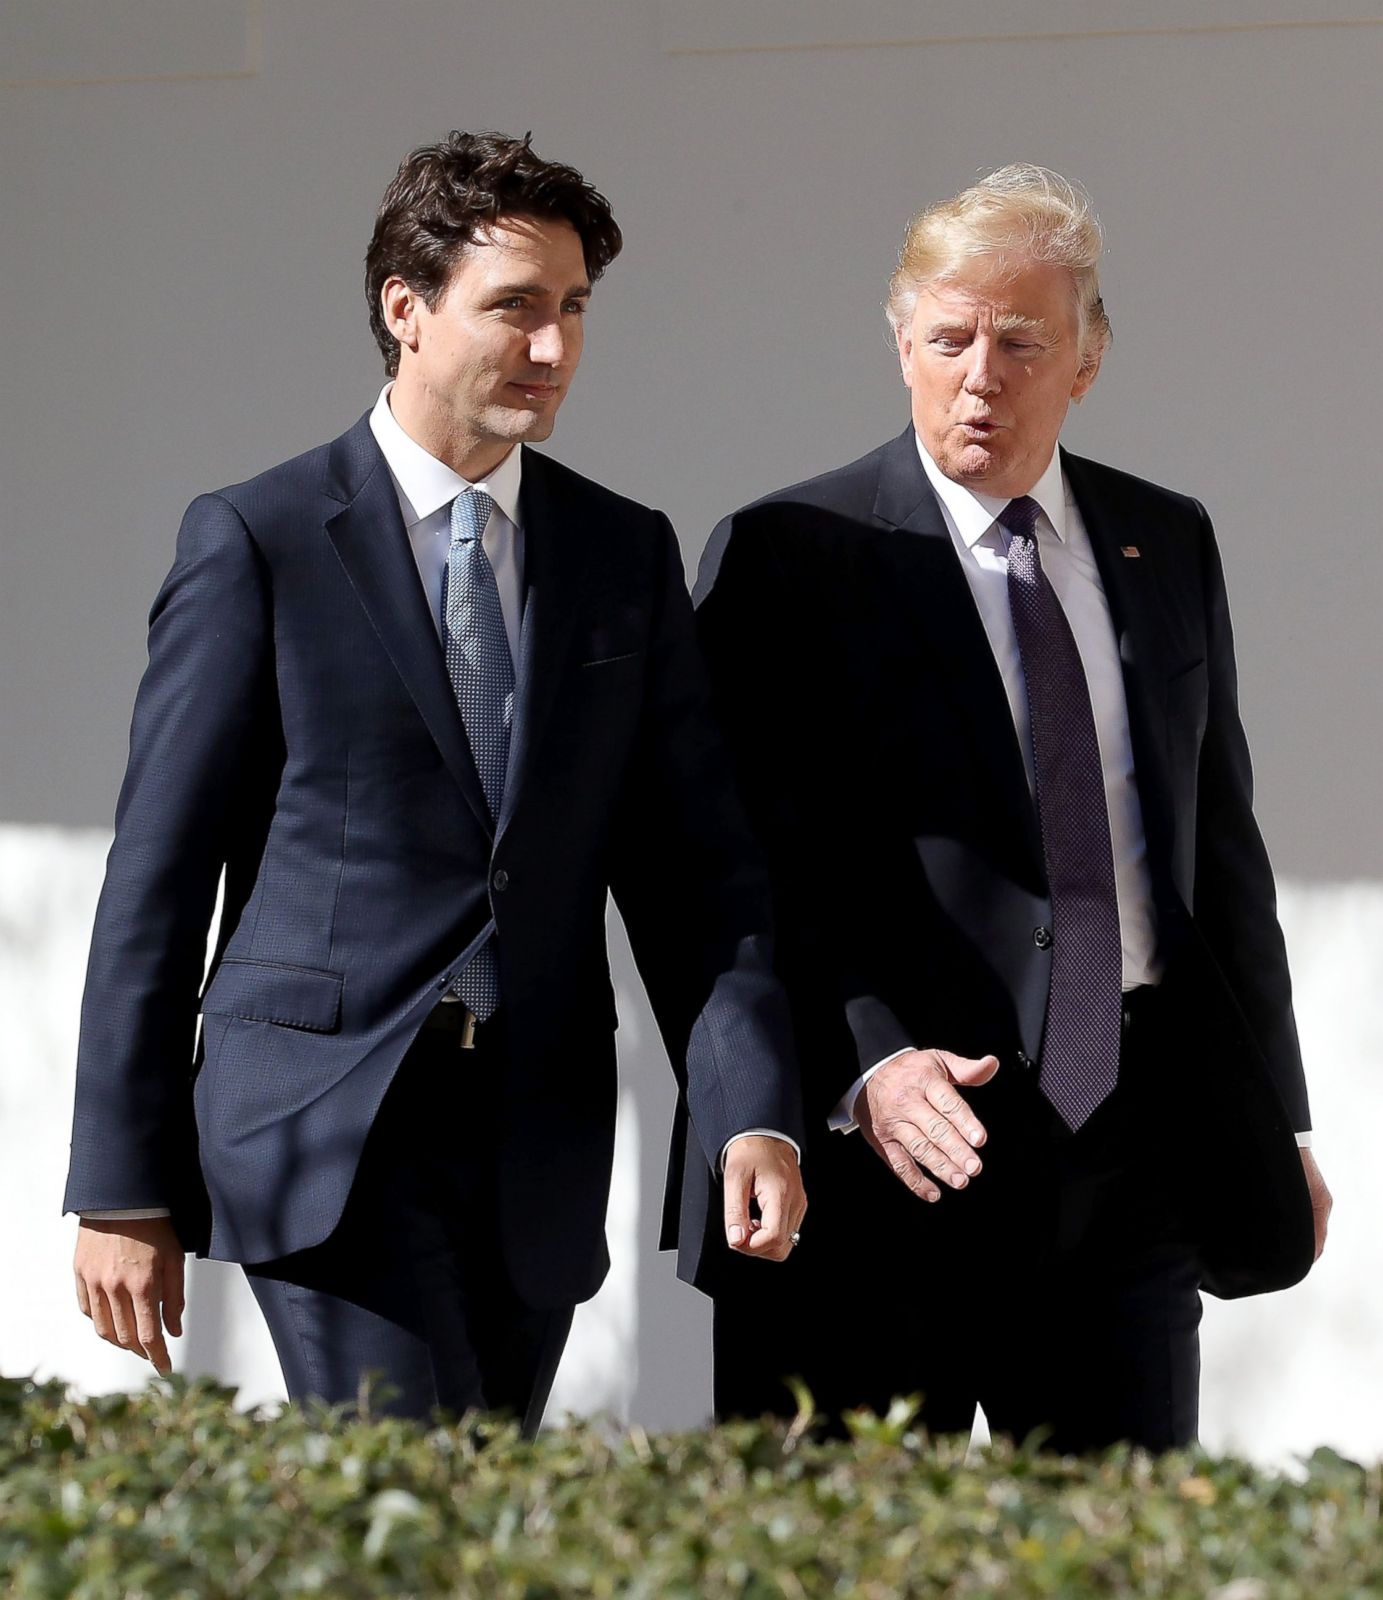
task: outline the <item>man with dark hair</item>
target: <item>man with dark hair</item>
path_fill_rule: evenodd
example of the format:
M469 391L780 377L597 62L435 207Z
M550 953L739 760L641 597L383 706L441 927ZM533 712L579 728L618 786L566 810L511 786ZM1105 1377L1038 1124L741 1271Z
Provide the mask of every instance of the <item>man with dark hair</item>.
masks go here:
M602 1233L613 1144L616 1016L603 934L607 889L619 904L691 1117L709 1198L723 1172L725 1241L743 1255L785 1259L806 1206L796 1165L800 1118L785 1004L771 976L764 879L754 860L709 713L677 545L668 521L527 448L548 437L579 361L590 287L621 247L608 204L575 170L539 159L526 140L460 133L408 156L384 197L366 261L371 323L391 377L373 410L334 442L190 506L173 567L157 598L84 997L71 1167L64 1209L78 1212L77 1299L103 1337L170 1369L163 1331L181 1332L184 1250L244 1263L294 1397L351 1402L366 1372L383 1373L385 1407L404 1415L503 1406L537 1428L576 1303L595 1293L609 1265ZM223 870L224 900L194 1065L193 1037L208 927ZM704 1231L688 1241L679 1270L697 1279Z
M417 147L405 159L382 200L366 259L366 294L370 323L390 378L399 373L400 345L387 320L382 298L389 277L403 276L430 311L435 312L451 281L459 252L505 216L521 215L570 225L579 238L589 284L596 282L622 249L622 236L605 198L574 168L540 159L528 143L495 133L453 134L445 144Z

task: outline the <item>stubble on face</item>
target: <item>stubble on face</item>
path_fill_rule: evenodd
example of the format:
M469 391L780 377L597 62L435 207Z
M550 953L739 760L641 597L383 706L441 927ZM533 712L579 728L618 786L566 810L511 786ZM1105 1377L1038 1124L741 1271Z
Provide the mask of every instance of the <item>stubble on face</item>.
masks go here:
M494 468L517 442L546 440L553 432L557 412L571 384L583 347L582 317L591 292L580 238L570 224L554 219L508 217L468 246L436 307L419 306L417 348L403 348L391 404L398 420L415 439L471 481Z

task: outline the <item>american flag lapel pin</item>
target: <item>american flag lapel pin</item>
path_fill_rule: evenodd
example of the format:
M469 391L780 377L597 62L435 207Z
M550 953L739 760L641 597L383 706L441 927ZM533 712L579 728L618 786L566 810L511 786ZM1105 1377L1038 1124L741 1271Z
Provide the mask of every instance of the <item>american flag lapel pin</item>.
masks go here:
M1120 547L1122 555L1126 558L1133 559L1138 559L1142 555L1137 545L1124 545Z

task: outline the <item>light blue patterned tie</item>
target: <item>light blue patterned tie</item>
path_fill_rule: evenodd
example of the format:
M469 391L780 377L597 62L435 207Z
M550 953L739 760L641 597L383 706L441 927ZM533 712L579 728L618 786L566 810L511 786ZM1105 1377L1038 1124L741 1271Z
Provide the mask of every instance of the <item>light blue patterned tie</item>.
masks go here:
M481 538L494 501L479 489L458 494L451 513L451 541L443 595L445 653L446 663L492 821L499 817L506 775L513 710L515 677L496 581ZM453 983L453 990L481 1022L495 1013L500 997L494 933Z

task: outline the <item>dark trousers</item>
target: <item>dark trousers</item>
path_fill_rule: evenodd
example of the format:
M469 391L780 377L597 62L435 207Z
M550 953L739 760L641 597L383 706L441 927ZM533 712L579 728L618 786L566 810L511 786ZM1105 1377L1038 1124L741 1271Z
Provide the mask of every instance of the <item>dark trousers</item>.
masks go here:
M529 1436L537 1431L571 1323L573 1307L537 1311L522 1302L513 1289L499 1244L495 1158L499 1098L496 1089L505 1064L493 1030L482 1029L476 1050L461 1051L457 1034L424 1028L401 1064L371 1128L342 1218L325 1242L288 1256L244 1268L272 1335L291 1399L354 1404L367 1373L379 1376L374 1412L423 1419L480 1408L507 1411L520 1418Z
M829 1432L842 1433L841 1412L859 1406L883 1412L895 1395L923 1395L922 1421L935 1432L968 1431L978 1402L994 1432L1022 1440L1042 1429L1049 1448L1080 1453L1125 1440L1158 1451L1191 1443L1198 1427L1200 1268L1189 1238L1186 1183L1167 1153L1177 1139L1196 1137L1167 1108L1168 1077L1179 1065L1159 996L1147 992L1128 1007L1118 1088L1078 1134L1064 1130L1031 1076L1007 1062L992 1083L967 1093L990 1136L981 1153L986 1169L964 1190L927 1205L908 1193L857 1133L817 1141L805 1169L812 1200L801 1244L782 1268L729 1259L714 1310L715 1398L717 1415L793 1414L786 1376L803 1377Z

